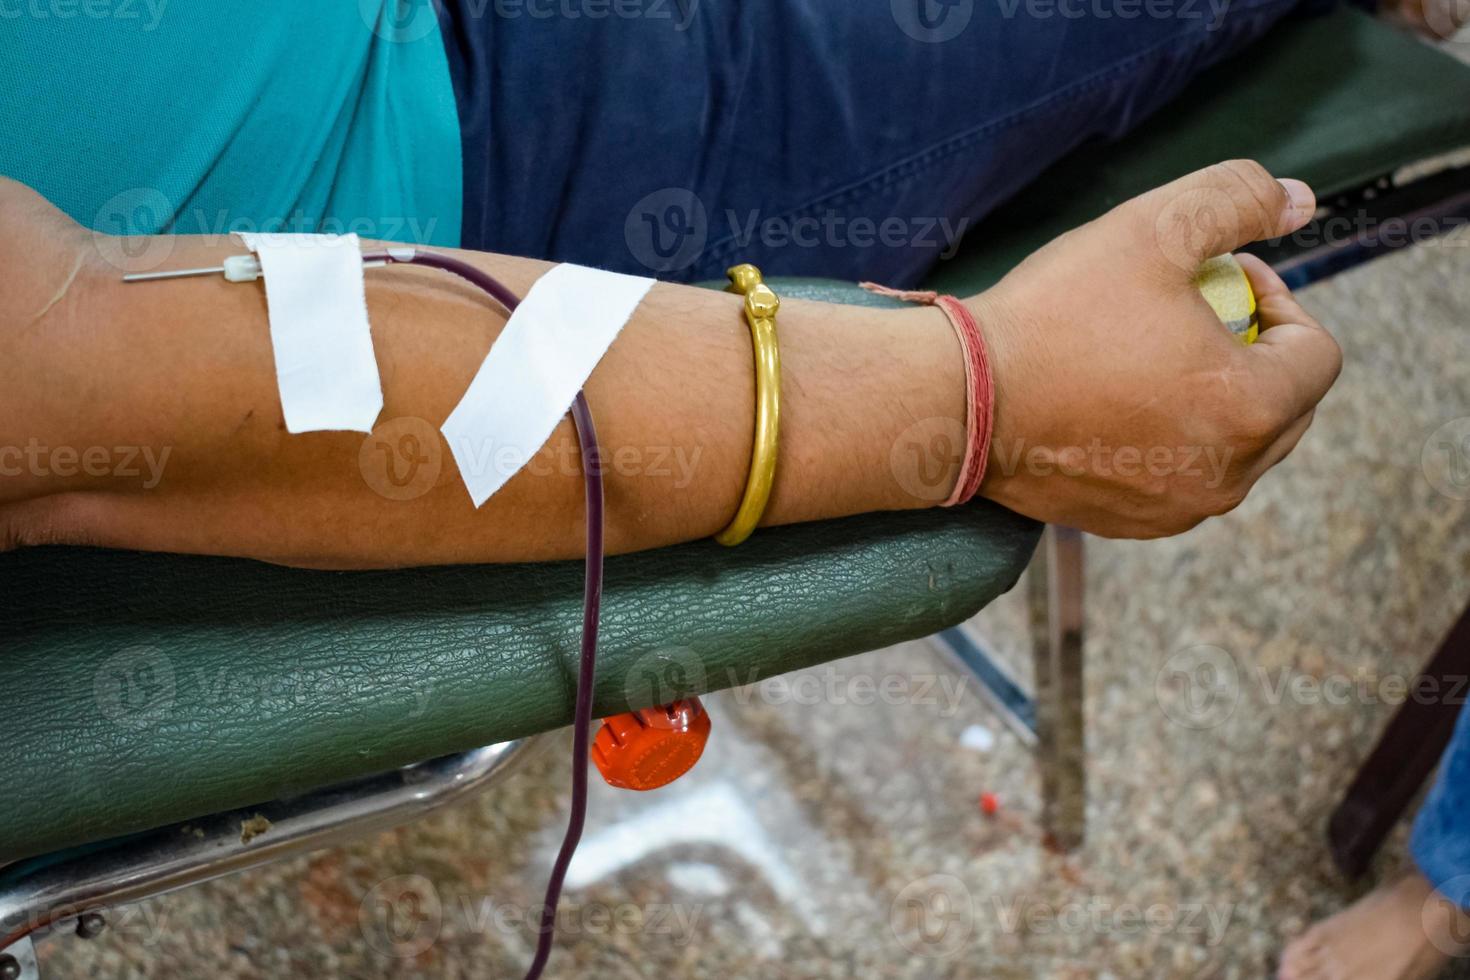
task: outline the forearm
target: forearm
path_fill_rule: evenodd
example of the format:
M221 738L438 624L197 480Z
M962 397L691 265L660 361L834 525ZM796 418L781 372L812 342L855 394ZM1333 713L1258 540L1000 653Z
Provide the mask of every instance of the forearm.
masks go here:
M581 468L570 423L565 421L542 452L479 511L474 510L437 428L457 402L504 323L504 314L476 290L444 273L404 266L367 272L369 310L386 403L378 427L391 438L363 453L365 436L348 432L287 434L283 427L262 289L212 278L143 285L122 284L117 267L90 256L60 300L28 328L5 330L2 445L73 449L139 447L139 460L164 461L156 480L139 461L136 475L28 462L20 479L5 478L4 498L43 497L56 523L92 543L152 549L250 555L288 563L338 566L529 560L574 556L583 548ZM586 386L604 453L611 551L629 551L707 536L720 529L737 509L748 467L754 416L753 355L738 296L662 283L651 291ZM781 449L767 525L933 504L932 496L915 495L891 463L895 442L920 419L964 417L964 380L958 347L943 317L932 309L874 310L786 300L779 317L783 372ZM416 492L387 483L389 464L405 472L415 461L394 456L394 437L418 435L418 466L439 467L438 480ZM547 264L492 255L461 253L524 295ZM240 247L232 242L176 239L168 266L214 264ZM953 483L958 451L927 461L944 489Z

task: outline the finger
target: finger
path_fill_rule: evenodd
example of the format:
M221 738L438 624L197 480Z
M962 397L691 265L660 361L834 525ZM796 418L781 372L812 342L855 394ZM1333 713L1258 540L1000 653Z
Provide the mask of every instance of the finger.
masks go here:
M1250 479L1253 483L1288 456L1296 447L1311 425L1315 416L1315 408L1304 415L1285 430L1259 458L1254 465Z
M1239 253L1235 257L1248 279L1257 306L1257 317L1262 331L1281 323L1294 322L1320 327L1319 322L1298 303L1290 289L1270 265L1257 256L1247 253Z
M1258 301L1265 297L1283 294L1290 295L1291 290L1270 265L1258 256L1244 251L1234 256L1249 280L1254 295Z
M1309 318L1307 324L1293 320L1285 322L1262 315L1263 329L1256 343L1240 350L1251 370L1262 386L1262 396L1273 402L1276 418L1293 421L1312 410L1326 394L1340 373L1342 365L1341 349L1329 333Z
M1310 412L1331 387L1341 370L1342 356L1340 347L1327 330L1300 304L1281 278L1263 261L1256 256L1241 254L1237 258L1248 277L1255 295L1260 333L1257 342L1241 351L1277 399L1281 419L1296 419Z
M1247 160L1232 160L1197 171L1127 202L1119 208L1133 223L1140 254L1156 256L1163 266L1192 278L1204 260L1258 240L1281 237L1299 229L1310 220L1315 210L1315 197L1307 184L1293 179L1277 180L1261 164Z

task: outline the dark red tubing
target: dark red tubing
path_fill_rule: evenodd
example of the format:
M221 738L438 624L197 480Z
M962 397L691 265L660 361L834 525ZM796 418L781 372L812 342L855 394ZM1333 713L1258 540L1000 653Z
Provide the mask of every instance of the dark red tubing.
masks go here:
M592 415L584 394L578 390L570 410L579 439L585 479L586 547L583 625L573 727L572 800L568 826L549 879L539 918L537 951L524 980L536 980L542 975L553 945L556 909L570 862L579 843L585 823L588 801L588 775L590 736L604 558L604 492L599 449ZM437 253L395 248L392 252L365 253L364 260L417 264L450 272L477 286L511 313L520 301L509 289L487 273L463 261Z

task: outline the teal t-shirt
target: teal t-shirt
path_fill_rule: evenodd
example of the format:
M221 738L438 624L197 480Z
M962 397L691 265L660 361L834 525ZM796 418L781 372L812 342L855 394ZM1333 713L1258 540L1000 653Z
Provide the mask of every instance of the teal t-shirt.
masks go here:
M0 64L6 71L0 99L0 173L33 187L84 226L116 234L225 234L237 230L358 233L365 237L458 246L463 192L459 127L447 61L432 5L382 0L70 0L66 3L14 4L0 10Z

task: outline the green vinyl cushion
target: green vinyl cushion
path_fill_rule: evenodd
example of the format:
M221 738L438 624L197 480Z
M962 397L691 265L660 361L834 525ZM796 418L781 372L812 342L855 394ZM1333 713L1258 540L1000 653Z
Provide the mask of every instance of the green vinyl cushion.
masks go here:
M0 862L270 799L443 754L563 726L571 717L580 631L582 572L581 562L340 573L296 570L241 560L47 548L0 555L0 602L7 640L0 671L5 704L0 753ZM1037 542L1036 524L984 502L948 510L883 514L762 531L734 550L707 541L608 560L595 710L601 716L691 693L758 681L782 672L937 631L969 616L1013 584Z

